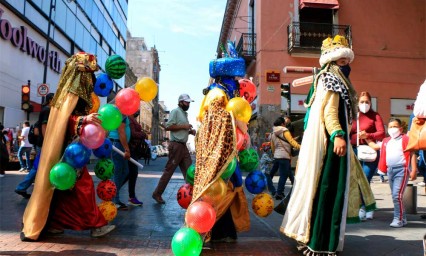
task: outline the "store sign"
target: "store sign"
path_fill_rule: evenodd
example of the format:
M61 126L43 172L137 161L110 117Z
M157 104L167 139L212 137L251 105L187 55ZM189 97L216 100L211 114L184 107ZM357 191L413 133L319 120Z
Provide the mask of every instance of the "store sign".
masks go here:
M13 27L11 23L6 19L1 19L4 11L1 7L0 9L0 37L6 41L10 41L13 46L20 49L23 52L25 52L33 58L35 58L40 62L44 64L47 62L47 64L51 69L57 73L60 73L61 67L61 61L58 56L58 52L52 50L48 55L45 48L37 43L32 38L28 36L27 32L27 28L24 26L17 27Z
M278 71L266 71L266 82L280 82L280 72Z

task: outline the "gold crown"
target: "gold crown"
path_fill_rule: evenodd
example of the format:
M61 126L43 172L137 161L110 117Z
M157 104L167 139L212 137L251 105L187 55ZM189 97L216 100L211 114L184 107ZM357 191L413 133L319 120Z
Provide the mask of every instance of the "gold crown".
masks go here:
M345 37L338 35L336 35L333 39L329 37L327 39L323 40L321 50L322 52L326 52L329 50L342 47L349 48L349 44L347 39Z

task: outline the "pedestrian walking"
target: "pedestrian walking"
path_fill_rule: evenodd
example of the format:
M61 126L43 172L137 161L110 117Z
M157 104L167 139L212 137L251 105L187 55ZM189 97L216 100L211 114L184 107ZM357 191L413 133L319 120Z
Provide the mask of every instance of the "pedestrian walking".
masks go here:
M25 120L22 126L23 127L20 136L18 137L21 141L21 143L18 152L18 157L20 165L20 172L28 172L31 168L31 158L30 160L31 153L33 146L28 140L28 136L30 129L30 122ZM25 154L25 162L23 158L23 157Z
M46 101L39 115L38 123L38 127L39 132L36 145L34 145L36 149L36 159L40 158L41 151L45 134L46 134L46 129L50 112L50 103L53 98L54 94L50 92L46 97ZM35 179L37 171L37 168L33 165L29 173L25 176L24 180L19 183L16 188L14 192L25 198L29 198L32 194L27 193L27 189L31 186Z
M381 148L381 154L379 164L379 171L388 174L390 188L391 188L392 199L394 204L394 218L390 225L391 227L398 228L405 226L407 224L407 220L403 203L402 197L408 182L409 176L410 152L408 151L404 152L408 144L408 136L402 133L402 123L400 119L395 118L391 118L388 124L388 133L391 137L386 137L383 141Z
M187 111L193 101L188 94L181 94L178 99L178 107L174 109L170 112L169 119L166 125L166 130L170 132L170 142L168 150L169 151L168 160L157 186L152 195L152 197L157 203L161 204L165 203L162 196L176 168L179 166L184 178L186 176L186 172L188 168L192 163L190 154L186 144L188 140L188 135L195 135L196 133L191 124L188 122Z

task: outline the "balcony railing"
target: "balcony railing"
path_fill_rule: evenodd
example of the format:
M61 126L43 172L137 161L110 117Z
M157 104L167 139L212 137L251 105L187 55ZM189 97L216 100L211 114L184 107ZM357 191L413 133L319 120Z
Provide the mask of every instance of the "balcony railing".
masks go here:
M236 45L236 50L239 56L245 59L247 63L256 58L256 34L248 33L242 33L242 34L239 41L237 47Z
M350 48L352 46L351 27L348 25L337 25L320 23L300 22L292 22L288 27L288 53L320 53L321 49L322 41L328 37L333 37L336 35L340 35L345 36L348 40Z

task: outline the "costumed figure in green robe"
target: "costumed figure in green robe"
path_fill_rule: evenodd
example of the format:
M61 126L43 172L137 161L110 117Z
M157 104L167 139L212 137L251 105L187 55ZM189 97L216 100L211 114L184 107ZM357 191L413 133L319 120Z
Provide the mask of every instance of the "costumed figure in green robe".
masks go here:
M292 194L280 230L285 235L296 240L299 244L298 248L303 251L305 255L333 255L338 251L342 251L346 224L360 222L358 212L363 200L367 209L375 209L375 200L359 162L356 158L349 142L349 132L357 111L356 93L349 79L350 64L354 58L354 53L349 47L348 41L343 37L338 35L333 38L329 38L323 41L321 52L320 62L322 69L315 78L305 103L308 109L305 119L305 131L301 146Z

